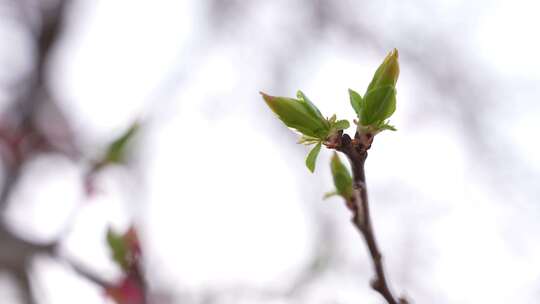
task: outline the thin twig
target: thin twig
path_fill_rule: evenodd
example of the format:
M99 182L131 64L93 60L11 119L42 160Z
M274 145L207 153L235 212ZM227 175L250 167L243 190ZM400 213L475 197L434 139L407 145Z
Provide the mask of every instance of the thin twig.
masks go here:
M371 282L371 287L376 291L390 304L406 304L409 302L404 298L396 298L390 290L388 281L385 274L382 255L378 247L372 223L369 206L364 165L368 155L367 151L370 148L373 137L371 134L362 134L356 133L354 141L349 135L340 133L333 140L333 145L335 145L335 149L345 154L349 160L352 168L355 192L353 198L347 204L353 214L352 222L364 239L371 257L374 269L375 275Z
M2 216L8 207L13 192L16 188L25 163L29 158L30 154L36 154L40 152L35 141L27 145L21 144L21 140L29 140L40 134L38 128L35 123L38 107L47 100L48 85L45 79L51 52L60 38L68 0L59 0L55 5L44 5L39 14L41 23L39 27L33 28L34 24L28 19L23 25L34 34L35 60L31 70L27 76L21 79L11 107L4 113L5 127L9 135L14 135L15 141L0 142L10 148L12 153L4 160L5 170L0 192L0 245L2 249L0 253L0 270L4 270L13 275L20 292L20 298L26 304L35 304L36 300L30 281L31 262L34 256L42 253L52 255L58 245L56 241L45 244L41 244L26 240L13 233L8 228ZM25 1L15 1L24 16L26 11L29 4Z
M80 276L97 285L105 289L113 286L113 284L107 281L78 262L77 262L72 259L62 256L56 255L57 259L62 262L69 266L72 270Z
M20 298L23 304L37 304L36 298L33 291L32 292L32 288L29 271L26 267L12 272L12 274L19 287L20 291Z

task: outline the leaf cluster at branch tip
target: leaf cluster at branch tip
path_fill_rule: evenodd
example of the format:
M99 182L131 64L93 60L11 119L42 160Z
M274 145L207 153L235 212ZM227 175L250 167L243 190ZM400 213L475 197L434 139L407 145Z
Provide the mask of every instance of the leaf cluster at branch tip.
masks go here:
M338 131L349 128L350 124L347 120L337 120L335 115L329 118L325 118L320 111L309 99L302 91L297 91L297 99L292 98L271 96L261 92L261 94L269 107L286 126L299 132L302 136L299 142L306 145L315 145L306 158L306 165L312 173L315 169L315 164L323 142Z
M358 131L363 132L369 132L375 134L385 130L397 130L394 126L390 125L388 120L396 110L396 85L399 75L398 51L394 48L387 56L383 62L378 68L363 97L354 90L349 89L350 102L358 117Z
M300 133L301 137L299 143L306 145L314 145L307 157L305 162L308 169L314 173L317 158L323 144L327 143L328 139L340 131L349 128L350 124L347 120L338 120L335 114L327 119L302 91L298 91L295 98L273 96L260 92L263 98L269 107L286 126ZM399 75L398 51L394 48L386 57L375 73L363 97L356 91L349 89L350 103L354 110L358 119L357 128L358 133L367 133L374 135L384 130L397 130L388 120L396 110L396 85Z

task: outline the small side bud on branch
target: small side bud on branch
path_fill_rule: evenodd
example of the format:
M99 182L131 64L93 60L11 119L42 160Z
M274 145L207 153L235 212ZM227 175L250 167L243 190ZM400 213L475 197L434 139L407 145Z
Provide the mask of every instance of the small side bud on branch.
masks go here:
M120 234L114 231L110 228L108 229L106 237L108 246L111 252L112 257L115 262L120 268L124 270L128 270L136 263L137 263L141 255L141 251L139 241L135 229L132 227L123 234Z
M331 170L335 188L336 188L336 194L341 196L347 201L351 201L353 198L353 183L351 175L349 171L345 165L341 161L337 153L335 151L331 160Z
M113 300L118 304L143 304L148 303L146 297L146 286L144 277L141 268L141 257L142 253L137 232L132 225L124 234L118 233L109 228L107 232L107 242L114 261L122 270L123 274L122 278L115 283L106 288L105 293L109 298Z

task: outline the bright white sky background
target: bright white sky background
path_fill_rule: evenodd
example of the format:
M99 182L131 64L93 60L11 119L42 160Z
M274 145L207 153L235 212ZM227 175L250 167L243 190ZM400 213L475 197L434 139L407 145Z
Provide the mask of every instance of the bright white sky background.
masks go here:
M34 161L23 183L37 186L17 194L25 204L10 210L9 221L18 232L44 241L55 237L75 208L81 204L76 223L65 244L65 252L109 277L117 275L102 241L108 224L123 229L133 217L142 226L150 279L154 284L177 293L196 294L202 290L232 286L256 286L284 287L307 260L314 245L312 230L317 226L308 210L314 206L334 220L339 236L338 254L350 270L328 275L302 300L307 303L383 303L367 286L371 271L363 243L349 223L349 215L338 199L316 200L332 188L328 165L329 151L321 153L316 174L309 174L303 163L307 150L295 144L295 136L274 119L257 93L261 90L277 95L293 95L300 88L327 114L352 119L346 88L363 90L385 53L367 46L360 53L330 33L321 34L319 45L308 45L309 51L292 64L298 67L279 91L274 91L267 58L285 48L300 48L291 41L280 45L280 38L302 18L302 9L292 1L264 2L249 14L248 27L212 36L203 12L206 1L148 0L118 0L110 1L82 1L72 17L73 25L51 71L57 92L84 147L94 154L139 116L149 122L137 144L136 165L128 171L118 168L102 173L98 182L100 194L87 201L77 180L80 168L66 160L45 158ZM470 153L459 129L439 116L418 117L422 110L414 100L423 88L406 52L400 56L402 71L398 85L398 109L392 120L400 131L378 135L368 162L367 171L376 229L392 285L397 292L405 291L418 303L538 303L540 277L539 206L529 198L516 203L498 194L477 161L483 156ZM494 119L504 118L489 136L504 138L503 150L510 150L537 172L540 168L538 137L540 107L532 98L538 97L540 55L538 5L537 1L429 1L415 6L413 2L378 1L368 8L380 7L381 21L372 27L389 32L404 25L432 34L439 30L464 53L475 60L496 83L492 91L501 93ZM36 262L36 285L43 303L103 304L101 291L73 275L65 267L44 258ZM0 276L0 299L13 297L8 281ZM0 44L1 52L20 59L10 44ZM385 50L401 46L387 44ZM351 6L351 12L364 8Z

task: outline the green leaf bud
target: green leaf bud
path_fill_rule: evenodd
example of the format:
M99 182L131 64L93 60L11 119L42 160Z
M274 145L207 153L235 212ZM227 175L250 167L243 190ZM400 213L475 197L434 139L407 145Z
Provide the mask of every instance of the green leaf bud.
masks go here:
M370 84L369 85L363 98L353 90L349 90L351 104L357 114L359 119L358 130L361 132L369 132L375 134L384 130L395 130L394 126L388 126L385 121L396 111L396 91L395 87L399 76L398 50L394 49L387 55L382 64L378 67Z
M394 87L390 86L386 86L382 87L378 87L370 91L365 95L364 100L364 105L360 121L363 126L373 125L383 121L391 116L394 112L396 108L396 91Z
M335 151L331 160L331 170L335 187L336 187L336 193L344 198L344 199L349 200L353 197L353 187L352 178L347 168L341 161L337 153Z
M395 87L398 79L400 70L399 67L398 57L399 57L397 49L393 49L386 57L381 65L377 69L371 82L366 91L366 95L370 90L377 88L386 86L390 86Z
M331 129L334 131L338 131L347 129L351 126L350 125L349 121L345 120L339 120L332 124Z
M304 96L302 100L293 99L293 98L271 96L261 92L264 100L270 108L286 126L296 130L306 136L324 140L329 134L330 129L327 121L322 116L317 108Z

